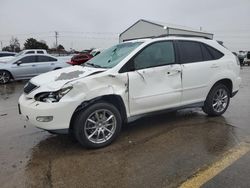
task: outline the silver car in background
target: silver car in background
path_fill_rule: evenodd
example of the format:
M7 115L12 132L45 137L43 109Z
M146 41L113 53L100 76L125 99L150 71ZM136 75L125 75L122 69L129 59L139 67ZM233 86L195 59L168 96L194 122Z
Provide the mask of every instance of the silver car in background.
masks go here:
M65 67L70 66L65 58L59 58L46 54L24 54L26 55L19 56L9 61L5 62L0 62L0 84L4 84L9 82L11 80L15 80L30 79L30 78L40 74Z

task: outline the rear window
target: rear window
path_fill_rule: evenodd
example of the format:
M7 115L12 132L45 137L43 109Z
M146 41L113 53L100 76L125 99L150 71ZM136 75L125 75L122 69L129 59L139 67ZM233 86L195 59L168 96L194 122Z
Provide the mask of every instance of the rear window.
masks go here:
M36 52L34 51L29 51L24 54L34 54Z

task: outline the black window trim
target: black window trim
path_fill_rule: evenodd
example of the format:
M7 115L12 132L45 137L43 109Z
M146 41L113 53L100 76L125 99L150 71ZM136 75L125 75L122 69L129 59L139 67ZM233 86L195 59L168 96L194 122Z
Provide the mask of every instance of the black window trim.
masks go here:
M37 63L51 62L55 62L59 60L55 58L44 54L37 54L36 57L37 55L36 59ZM39 60L39 56L45 57L53 59L53 61L41 61L41 62L37 60Z
M158 67L171 65L178 64L179 64L179 59L177 55L175 40L163 40L159 41L155 41L145 46L140 50L132 57L122 66L118 72L119 73L123 73L135 71L135 70L128 70L129 66L130 68L129 64L131 64L137 55L138 55L146 48L156 43L167 42L172 42L173 44L174 51L175 57L175 62L173 63L162 65L158 65L146 68L138 69L136 71L146 69Z
M25 63L21 62L21 64L28 64L33 63L37 63L38 59L37 55L33 54L32 55L28 55L24 57L21 58L14 63L15 64L16 64L24 58L28 57L35 56L35 62L31 62Z
M215 59L214 55L209 52L211 51L207 48L209 47L218 52L223 55L219 58L220 59L225 55L224 53L209 45L205 43L200 41L188 40L175 40L176 46L177 51L176 49L176 51L178 55L178 62L181 64L185 64L198 63L208 61L212 61L219 60L217 59ZM183 63L180 61L180 55L179 42L191 42L198 43L200 47L202 55L202 59L204 59L201 61L197 61L193 62ZM204 60L205 59L204 56L201 46L202 44L213 58L212 60Z

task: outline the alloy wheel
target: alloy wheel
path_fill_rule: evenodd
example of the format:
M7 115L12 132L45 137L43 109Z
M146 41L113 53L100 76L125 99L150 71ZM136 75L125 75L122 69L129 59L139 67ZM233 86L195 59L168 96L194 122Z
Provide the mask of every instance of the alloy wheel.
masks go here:
M1 71L0 74L0 83L3 84L7 83L10 79L10 75L5 71Z
M228 101L229 97L228 94L226 90L222 88L218 89L215 93L215 94L213 98L213 108L215 112L219 113L223 111L227 108L228 103L229 99Z
M84 133L88 140L93 143L98 144L106 142L112 137L115 132L117 123L115 115L110 111L106 109L100 109L102 110L97 110L90 114L85 122L84 129Z

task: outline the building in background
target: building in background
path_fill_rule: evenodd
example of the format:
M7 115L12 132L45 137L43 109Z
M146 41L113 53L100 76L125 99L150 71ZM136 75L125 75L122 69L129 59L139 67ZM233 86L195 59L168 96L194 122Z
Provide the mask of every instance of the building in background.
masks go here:
M209 33L183 26L174 25L166 23L150 21L142 19L141 19L120 34L119 38L119 42L122 42L135 39L146 38L155 37L163 35L188 35L205 37L211 39L213 39L213 34Z

